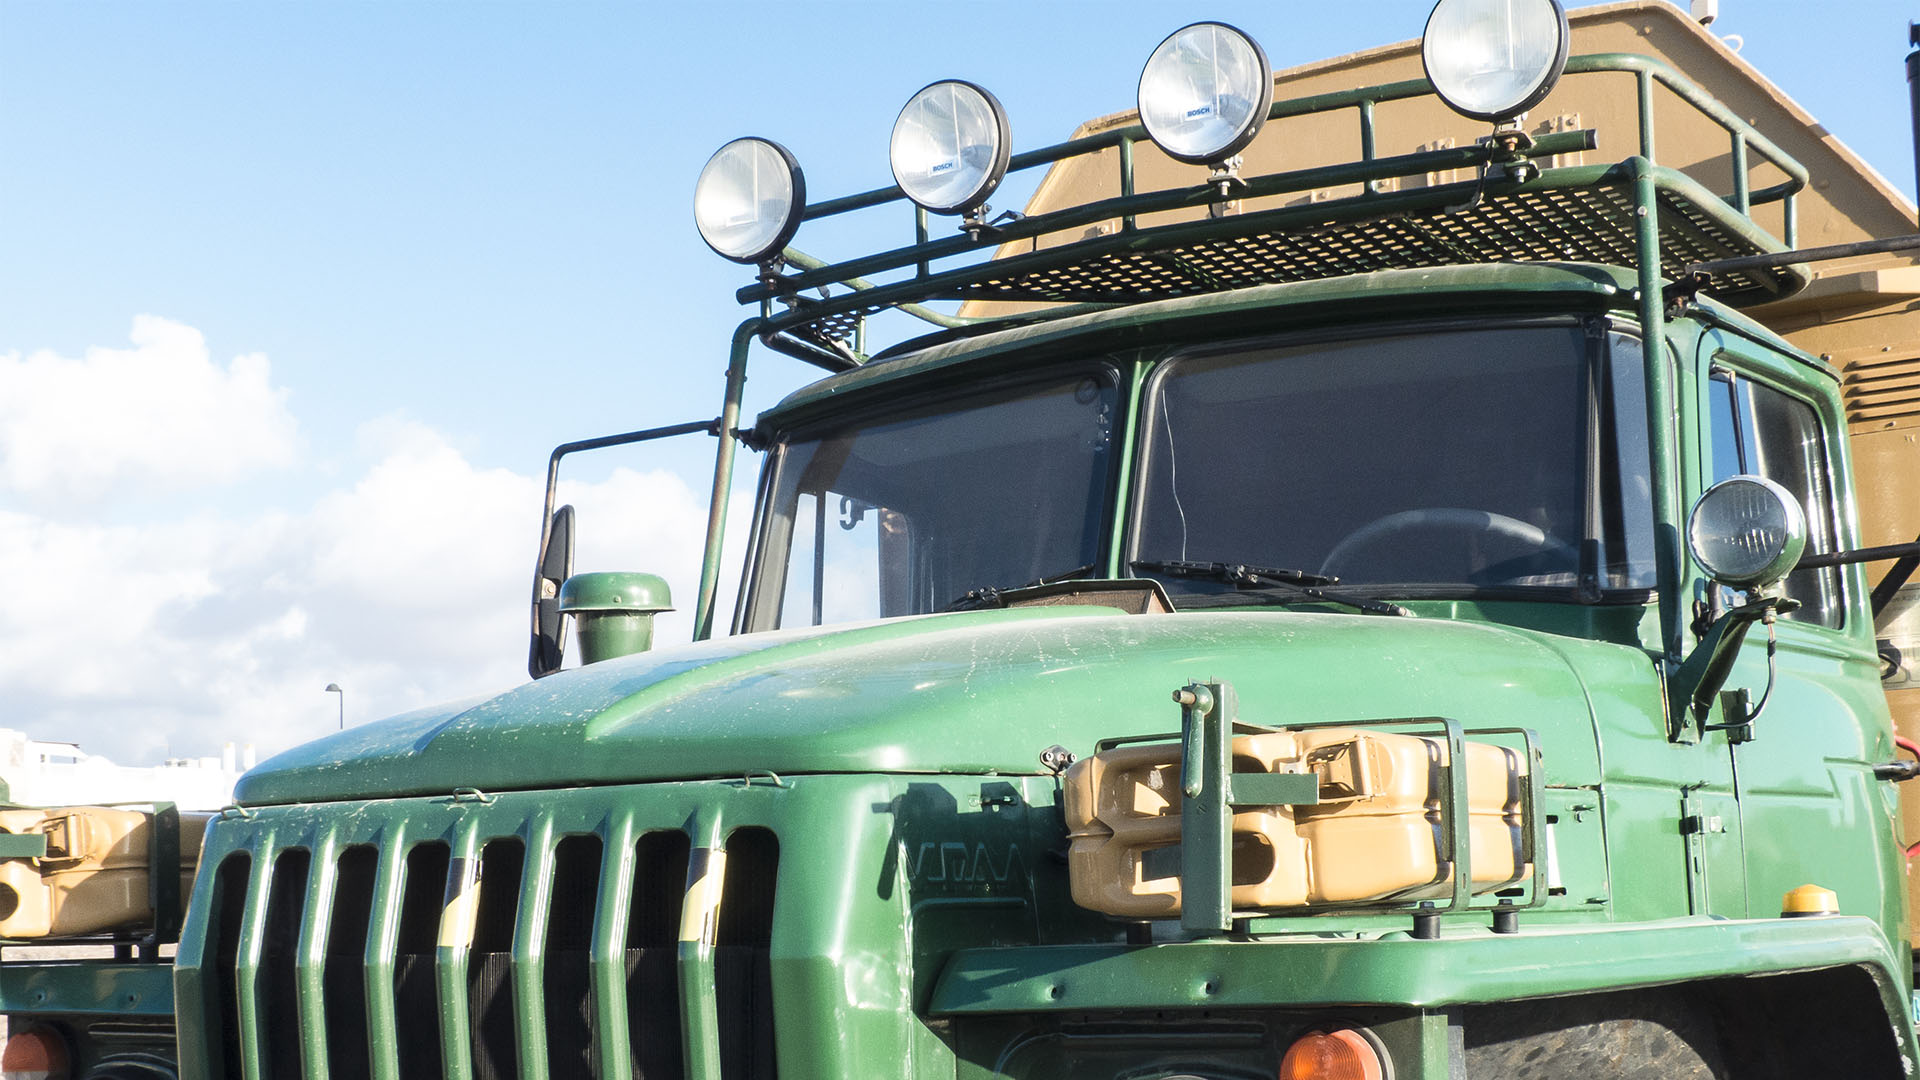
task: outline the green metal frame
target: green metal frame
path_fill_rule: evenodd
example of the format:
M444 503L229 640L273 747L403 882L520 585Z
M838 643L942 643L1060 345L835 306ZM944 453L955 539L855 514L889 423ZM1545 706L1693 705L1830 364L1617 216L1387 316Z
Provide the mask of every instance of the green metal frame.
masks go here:
M1314 916L1399 911L1437 915L1469 910L1473 903L1471 847L1464 834L1470 811L1465 742L1469 729L1455 719L1440 717L1318 721L1275 727L1239 721L1237 695L1229 682L1191 683L1172 694L1182 713L1180 732L1102 739L1095 748L1101 752L1123 745L1179 740L1182 784L1180 859L1182 929L1207 937L1233 929L1231 844L1234 810L1262 806L1317 805L1319 780L1311 774L1237 774L1232 771L1231 748L1234 736L1339 727L1414 727L1414 734L1436 734L1448 743L1448 760L1439 768L1446 791L1440 806L1439 858L1452 866L1452 886L1445 904L1412 901L1330 905L1325 910L1289 911L1284 914ZM1523 727L1471 728L1471 734L1517 736L1528 764L1528 779L1522 794L1522 862L1532 867L1525 903L1503 902L1514 911L1540 906L1546 899L1546 868L1540 839L1546 831L1544 764L1537 733Z

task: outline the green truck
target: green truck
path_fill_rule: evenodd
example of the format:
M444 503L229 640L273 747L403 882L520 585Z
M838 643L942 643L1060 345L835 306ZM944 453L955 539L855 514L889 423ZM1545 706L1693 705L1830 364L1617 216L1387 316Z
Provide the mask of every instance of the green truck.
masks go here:
M1065 144L1013 154L999 102L973 83L937 82L911 98L892 134L893 185L813 202L792 154L760 138L727 143L702 172L695 215L710 246L745 269L720 415L562 446L553 453L530 611L530 682L506 693L346 730L260 764L206 829L189 893L180 895L180 819L157 813L139 865L115 864L128 911L107 929L18 935L0 958L8 1078L867 1078L1142 1080L1910 1076L1917 1059L1901 781L1920 769L1900 724L1913 720L1920 400L1911 210L1675 7L1642 1L1564 14L1556 0L1441 0L1421 41L1274 75L1258 45L1232 27L1200 22L1168 36L1143 68L1139 112L1093 122ZM575 513L552 499L564 457L689 433L718 438L694 643L652 648L651 618L673 602L651 574L574 570ZM0 855L62 881L55 909L108 875L70 810L0 837ZM715 633L728 493L740 448L763 457L732 633ZM914 225L893 247L825 262L794 246L812 219L906 211ZM749 357L770 349L828 372L754 420L740 414ZM1024 214L987 206L1008 171L1047 170ZM34 954L50 941L102 949L78 960Z

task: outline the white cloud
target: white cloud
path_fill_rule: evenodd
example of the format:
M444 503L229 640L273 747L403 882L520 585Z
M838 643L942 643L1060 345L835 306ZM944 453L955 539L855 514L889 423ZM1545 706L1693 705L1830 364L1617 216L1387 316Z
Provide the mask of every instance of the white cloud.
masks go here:
M286 405L287 392L271 385L269 361L260 353L237 356L223 367L213 361L203 336L196 328L144 314L133 321L130 349L94 347L77 360L48 351L0 353L0 490L39 499L94 500L131 485L152 485L168 491L222 484L254 469L289 465L296 451L297 427Z
M527 615L542 477L474 466L437 431L402 416L383 416L363 423L357 442L368 463L309 505L214 512L182 497L152 508L139 526L90 522L86 500L34 500L29 510L0 510L0 565L21 568L0 611L0 724L40 737L73 740L125 763L216 752L223 742L253 743L268 754L331 729L337 700L321 688L339 682L351 724L524 681ZM673 472L620 469L593 483L563 483L560 495L580 508L579 569L642 569L667 576L680 611L665 617L656 640L668 644L688 638L706 516L705 499ZM0 355L0 379L38 379L47 413L79 424L85 409L70 396L92 393L116 369L172 365L227 402L268 406L280 417L247 437L295 470L318 468L293 458L294 419L280 407L286 392L271 385L265 358L241 358L224 374L209 363L198 331L156 319L137 323L135 354L90 349L84 362ZM69 450L105 421L81 423L80 433L50 435L58 423L0 406L0 483L35 492L55 482L101 490L140 474L160 487L234 480L240 469L192 449L139 461L132 436L104 435L124 456L98 455L83 466L14 461L14 447L35 440ZM731 601L748 510L735 506L732 568L722 578L722 630Z

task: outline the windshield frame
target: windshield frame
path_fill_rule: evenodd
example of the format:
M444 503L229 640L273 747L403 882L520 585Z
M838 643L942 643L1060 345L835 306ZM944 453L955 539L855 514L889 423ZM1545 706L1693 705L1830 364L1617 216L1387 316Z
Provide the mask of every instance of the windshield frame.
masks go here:
M1584 462L1582 487L1591 496L1601 481L1595 426L1606 422L1593 397L1593 387L1613 370L1615 337L1641 338L1640 327L1606 314L1556 314L1423 319L1255 335L1173 348L1152 359L1142 378L1134 440L1129 449L1131 472L1121 548L1123 568L1142 558L1143 518L1147 511L1153 442L1159 432L1162 395L1167 380L1181 360L1237 355L1264 349L1297 349L1359 341L1484 330L1551 329L1587 331L1588 346L1582 362L1584 388L1580 405L1587 418L1588 429L1580 433ZM1604 568L1597 588L1580 585L1478 585L1467 583L1339 583L1339 591L1368 599L1497 601L1504 600L1596 605L1644 606L1657 596L1657 587L1610 586ZM1195 578L1173 579L1143 571L1124 571L1159 580L1167 588L1177 609L1269 606L1275 603L1312 603L1284 592L1271 598ZM1583 548L1603 531L1587 521L1578 540ZM1644 418L1630 417L1625 420L1645 428Z
M1004 367L969 378L937 378L902 394L897 384L884 384L841 403L829 411L810 411L799 422L771 433L756 493L753 516L732 627L735 634L783 629L814 629L814 623L776 626L765 614L769 595L776 609L784 598L787 567L780 573L779 588L764 565L773 545L774 503L792 446L867 425L961 410L980 399L1082 378L1098 379L1114 405L1103 477L1098 477L1097 513L1090 560L1104 578L1110 564L1130 449L1128 439L1137 392L1128 366L1105 349L1028 366ZM1021 582L978 582L974 587L1010 587ZM792 547L792 537L782 549L783 561ZM828 620L822 626L843 625Z

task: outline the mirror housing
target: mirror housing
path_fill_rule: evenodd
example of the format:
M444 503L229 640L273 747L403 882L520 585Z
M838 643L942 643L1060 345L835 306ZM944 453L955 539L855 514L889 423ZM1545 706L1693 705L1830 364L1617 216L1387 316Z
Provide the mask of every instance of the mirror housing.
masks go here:
M569 576L559 590L556 609L563 615L572 615L577 626L582 663L589 664L649 650L651 644L654 615L672 609L669 588L665 580L655 575L635 572L598 572Z
M563 504L548 520L538 555L531 604L532 631L529 658L529 675L536 680L559 669L564 657L566 622L558 600L562 584L570 577L574 558L574 507Z

